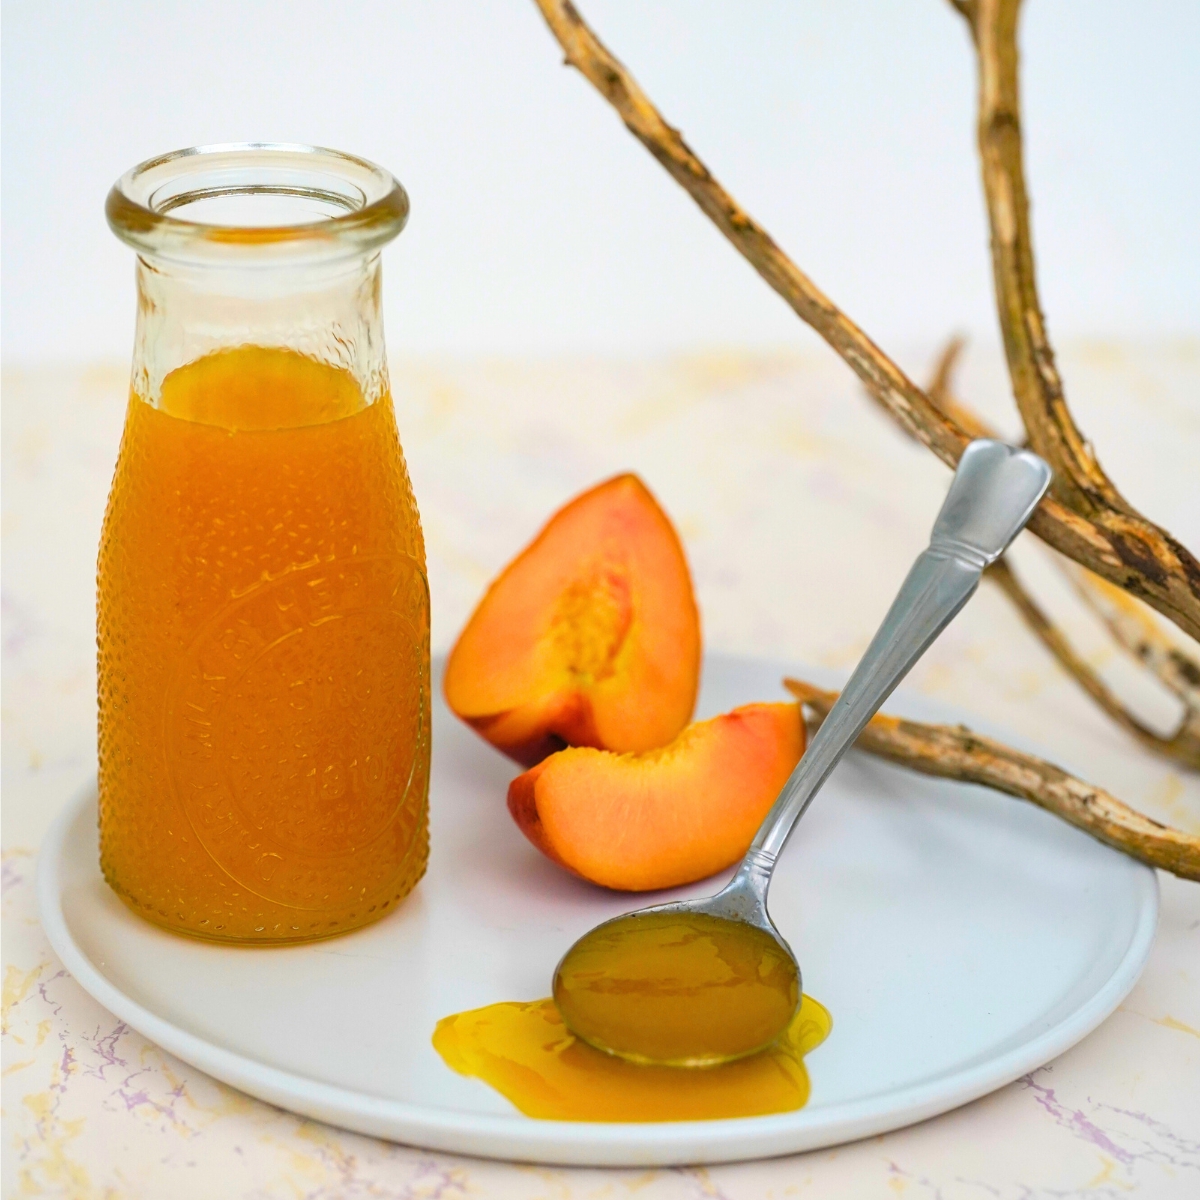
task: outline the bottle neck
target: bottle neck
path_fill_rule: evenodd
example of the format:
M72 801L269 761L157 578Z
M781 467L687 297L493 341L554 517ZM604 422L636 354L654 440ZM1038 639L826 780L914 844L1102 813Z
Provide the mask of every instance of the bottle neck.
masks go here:
M369 405L386 393L388 384L381 306L381 261L378 252L319 263L242 265L200 265L140 256L137 261L138 308L131 385L135 394L151 405L160 406L164 378L171 372L207 355L236 347L257 346L290 350L349 372Z

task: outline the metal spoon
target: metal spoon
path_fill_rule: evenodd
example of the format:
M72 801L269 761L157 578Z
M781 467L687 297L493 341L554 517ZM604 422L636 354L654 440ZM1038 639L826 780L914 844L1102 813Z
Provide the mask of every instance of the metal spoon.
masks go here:
M582 1040L613 1055L644 1063L705 1066L755 1053L773 1042L793 1020L801 994L800 964L766 913L767 891L779 854L805 809L878 708L973 594L987 565L995 561L1029 520L1049 484L1051 468L1035 454L981 438L967 446L934 526L929 547L918 557L868 649L766 817L731 882L715 896L651 907L603 923L574 944L555 970L554 999L568 1028Z

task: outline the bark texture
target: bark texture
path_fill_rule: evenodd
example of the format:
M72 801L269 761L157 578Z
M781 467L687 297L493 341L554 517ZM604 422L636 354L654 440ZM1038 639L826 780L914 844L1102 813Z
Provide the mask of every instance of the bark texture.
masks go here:
M961 726L927 724L878 713L859 737L856 748L923 773L983 785L1039 805L1107 844L1143 862L1189 880L1200 881L1200 837L1166 826L1124 804L1105 790L1082 781L1045 760L1024 753ZM808 711L813 727L819 727L839 694L790 677L783 683Z

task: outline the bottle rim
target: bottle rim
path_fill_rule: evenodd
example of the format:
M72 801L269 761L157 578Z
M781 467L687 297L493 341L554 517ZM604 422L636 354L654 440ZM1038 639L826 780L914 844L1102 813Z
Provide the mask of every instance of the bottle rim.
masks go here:
M248 265L252 263L340 258L371 253L397 236L409 219L408 194L389 171L365 159L324 147L293 143L245 142L195 146L147 159L122 175L109 192L105 208L108 223L117 236L144 256L200 263ZM215 204L236 208L239 214L252 213L254 220L199 220L178 214L194 204L210 213ZM294 211L301 219L277 219L280 204ZM273 220L263 198L273 198L277 215ZM253 208L257 202L269 219L261 220Z

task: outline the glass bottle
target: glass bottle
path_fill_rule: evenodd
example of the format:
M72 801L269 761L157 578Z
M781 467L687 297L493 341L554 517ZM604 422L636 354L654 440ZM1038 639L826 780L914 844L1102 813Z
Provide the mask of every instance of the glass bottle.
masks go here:
M302 941L346 932L389 913L423 875L428 855L429 698L429 601L421 526L397 432L388 380L380 306L381 248L402 230L408 198L391 174L359 158L306 145L238 144L188 149L145 162L120 178L107 199L107 217L114 232L137 251L137 329L126 423L104 523L98 566L100 860L105 879L136 913L170 930L215 940L258 943Z

